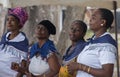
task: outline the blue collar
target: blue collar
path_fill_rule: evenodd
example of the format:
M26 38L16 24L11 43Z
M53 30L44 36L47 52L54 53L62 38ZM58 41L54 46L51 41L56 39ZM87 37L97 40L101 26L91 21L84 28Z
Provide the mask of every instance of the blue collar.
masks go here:
M36 54L38 53L42 56L40 57L46 58L47 56L50 52L51 51L52 52L56 52L57 51L54 44L53 45L53 41L49 40L47 40L40 49L40 47L39 47L38 43L36 43L31 47L30 54L30 58L31 58Z
M75 46L75 47L72 52L68 54L68 53L70 50L71 46L68 48L64 56L63 55L63 60L67 61L72 59L78 56L81 51L82 51L86 44L86 42L82 40L80 40Z
M87 40L90 40L87 42L88 44L91 43L91 44L98 43L108 43L114 45L116 48L117 46L117 42L112 38L113 37L108 34L105 35L95 39L93 39L93 37Z
M4 44L3 45L2 49L3 47L4 49L5 45L9 45L13 46L18 49L25 52L28 52L28 46L29 48L28 39L27 40L26 36L22 31L21 33L25 36L25 40L18 42L10 42L6 40L7 36L6 38L6 34L9 32L5 33L2 37L0 44L0 45Z

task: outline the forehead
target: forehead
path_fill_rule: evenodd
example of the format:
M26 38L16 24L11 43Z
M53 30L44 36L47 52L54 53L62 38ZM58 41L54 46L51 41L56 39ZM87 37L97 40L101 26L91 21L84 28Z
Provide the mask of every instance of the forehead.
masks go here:
M14 19L18 21L20 20L15 16L13 15L8 15L7 18Z
M40 24L39 24L35 27L46 28L44 25Z
M71 25L71 27L80 28L82 28L81 24L77 22L73 22Z
M101 17L101 13L98 9L93 11L92 16L99 17Z
M11 15L8 15L7 18L16 19L15 16Z

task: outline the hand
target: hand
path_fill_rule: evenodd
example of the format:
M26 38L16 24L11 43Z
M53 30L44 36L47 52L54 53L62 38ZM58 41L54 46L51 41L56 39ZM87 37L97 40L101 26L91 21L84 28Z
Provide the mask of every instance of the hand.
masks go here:
M19 64L14 62L12 62L11 65L11 69L17 71L19 70Z
M27 77L32 77L32 74L27 72L25 72L26 76Z
M27 66L27 61L26 60L22 60L21 63L21 67L25 68L24 67L26 68Z
M79 68L79 63L75 62L72 62L67 65L69 73L74 72L72 71L77 71Z

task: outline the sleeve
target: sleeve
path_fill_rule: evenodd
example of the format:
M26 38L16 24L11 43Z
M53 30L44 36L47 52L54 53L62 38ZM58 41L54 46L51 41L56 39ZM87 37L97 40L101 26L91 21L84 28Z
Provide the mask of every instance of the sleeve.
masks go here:
M100 50L100 54L99 58L102 65L104 64L108 64L109 63L114 64L116 60L116 54L117 50L114 46L110 45L108 46L103 47L101 51Z

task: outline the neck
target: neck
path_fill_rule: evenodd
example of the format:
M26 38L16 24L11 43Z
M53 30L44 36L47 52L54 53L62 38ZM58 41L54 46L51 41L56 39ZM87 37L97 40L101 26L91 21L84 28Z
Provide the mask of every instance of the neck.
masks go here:
M83 37L82 39L81 37L80 39L76 41L72 41L72 46L74 46L81 40L82 41L83 40L84 41Z
M98 38L99 37L106 32L106 29L103 29L99 30L95 32L94 32L96 37L94 38Z
M15 32L11 32L10 36L9 34L9 39L12 39L16 37L19 33L19 31L13 31Z
M41 48L43 45L48 39L43 39L45 40L38 40L39 47Z

